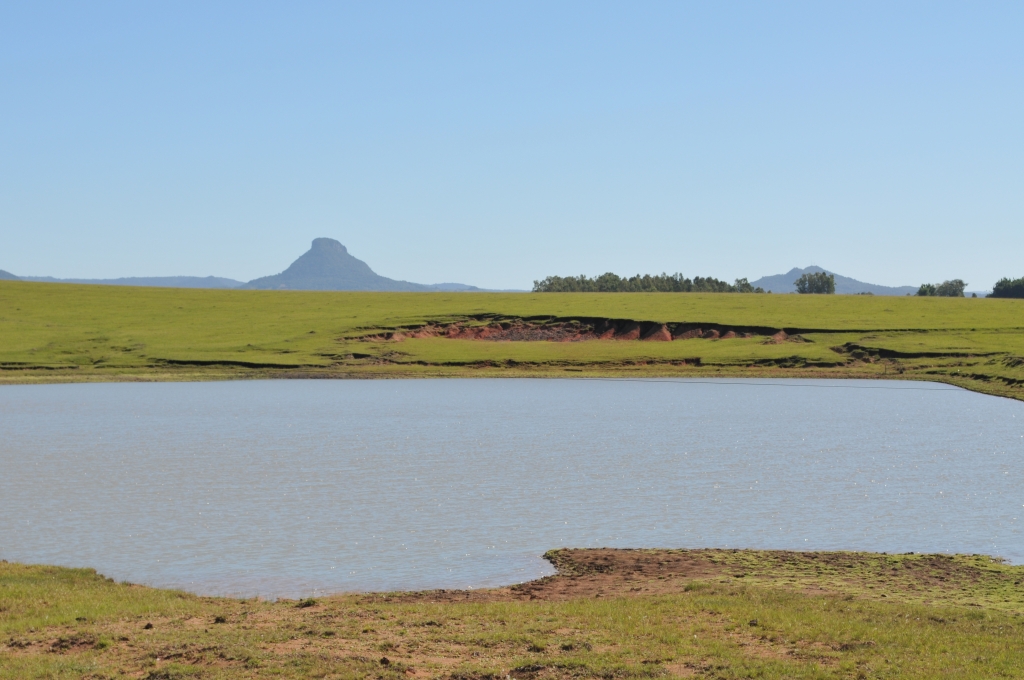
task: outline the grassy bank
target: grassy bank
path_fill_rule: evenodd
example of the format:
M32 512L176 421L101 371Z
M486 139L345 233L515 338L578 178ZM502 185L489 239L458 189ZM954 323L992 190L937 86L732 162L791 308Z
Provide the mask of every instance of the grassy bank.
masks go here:
M993 394L1020 398L1024 393L1024 300L895 297L711 294L497 294L284 292L140 288L0 282L0 383L125 380L189 380L267 377L564 376L658 376L881 377L938 380ZM484 325L499 320L552 320L623 319L651 323L684 323L754 331L751 337L646 342L639 340L567 342L498 342L442 337L405 338L400 341L380 341L381 334L428 324ZM789 334L785 341L771 342L768 335L779 329Z
M539 581L495 590L349 595L297 602L209 598L112 582L90 571L0 563L0 678L389 678L412 677L471 678L638 678L672 676L718 678L967 678L1024 677L1024 586L1024 570L981 556L898 555L699 550L695 551L566 550L549 554L560 574Z

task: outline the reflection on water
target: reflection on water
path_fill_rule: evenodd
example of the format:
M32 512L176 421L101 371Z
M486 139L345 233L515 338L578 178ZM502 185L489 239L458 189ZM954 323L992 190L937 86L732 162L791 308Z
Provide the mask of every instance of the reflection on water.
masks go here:
M297 596L332 591L486 586L530 579L550 571L539 555L557 546L739 547L991 553L1024 563L1024 404L927 383L850 381L723 381L449 380L276 381L168 384L0 386L0 559L92 567L116 579L215 593Z

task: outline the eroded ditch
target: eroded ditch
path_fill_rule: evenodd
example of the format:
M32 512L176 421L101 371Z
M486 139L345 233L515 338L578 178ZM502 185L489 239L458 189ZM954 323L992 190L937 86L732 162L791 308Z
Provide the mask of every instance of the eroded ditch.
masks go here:
M459 321L431 322L382 330L345 339L375 342L398 342L413 338L438 338L491 341L528 341L573 342L600 340L627 341L656 341L665 342L698 338L723 340L761 337L766 344L776 344L784 342L807 342L801 335L788 333L783 329L753 326L737 326L709 323L694 323L680 322L666 323L606 318L497 318L479 317Z

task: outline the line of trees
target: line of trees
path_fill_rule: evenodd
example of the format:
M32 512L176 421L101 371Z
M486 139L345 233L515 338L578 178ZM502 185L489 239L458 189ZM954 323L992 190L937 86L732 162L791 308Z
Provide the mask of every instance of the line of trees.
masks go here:
M964 297L964 291L967 285L963 280L957 279L944 281L942 284L922 284L915 295L920 296L959 297Z
M1024 298L1024 277L1014 280L1007 278L1000 279L995 285L993 291L988 297L1001 298Z
M609 272L593 278L583 275L575 277L550 276L542 280L533 282L533 292L688 292L765 293L764 288L752 286L746 278L736 279L733 284L711 277L695 277L691 279L680 274L638 275L626 278ZM794 283L798 294L835 294L835 276L826 272L804 274ZM916 296L964 297L966 284L962 279L953 279L937 284L922 284L916 293ZM989 297L1002 298L1024 298L1024 277L1017 279L1002 278L998 281Z
M627 278L609 272L594 278L585 276L571 277L550 276L540 281L534 281L533 292L686 292L765 293L762 288L752 286L746 278L738 279L732 284L710 277L695 277L691 279L680 274L638 275Z
M826 272L820 272L816 273L804 273L795 283L797 293L804 294L835 294L835 280L834 275Z

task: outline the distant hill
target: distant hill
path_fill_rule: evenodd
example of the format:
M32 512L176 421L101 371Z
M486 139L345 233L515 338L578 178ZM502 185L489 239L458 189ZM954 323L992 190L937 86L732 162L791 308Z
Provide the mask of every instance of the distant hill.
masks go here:
M254 289L299 290L395 291L449 291L453 292L480 291L477 287L454 283L427 285L396 280L378 275L364 262L349 254L345 246L331 238L318 238L313 240L311 249L301 256L280 274L259 278L244 284L241 288Z
M50 283L85 284L189 288L303 290L466 292L495 292L469 285L451 282L428 285L396 280L378 275L364 262L350 255L344 245L334 239L318 238L312 242L312 248L301 256L281 274L259 278L245 283L232 279L212 276L202 277L183 276L169 277L130 277L111 279L64 279L52 277L18 277L0 269L0 279ZM526 292L522 291L499 291L504 292Z
M51 277L19 277L25 281L56 283L107 285L161 287L188 288L214 288L218 289L235 288L242 286L243 282L227 278L210 276L204 277L179 276L171 277L130 277L111 279L62 279Z
M785 274L767 276L751 282L751 286L758 287L774 293L796 293L794 282L806 273L815 273L826 272L834 275L837 294L846 294L869 293L876 295L904 295L917 293L918 286L908 286L892 287L866 283L828 271L816 266L811 266L803 269L794 268Z
M486 290L471 285L456 283L441 283L425 286L430 290L440 292L465 292L482 291ZM519 291L505 291L508 292L521 292Z

